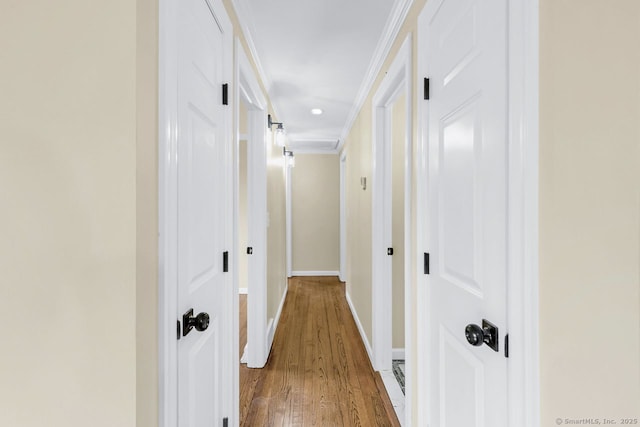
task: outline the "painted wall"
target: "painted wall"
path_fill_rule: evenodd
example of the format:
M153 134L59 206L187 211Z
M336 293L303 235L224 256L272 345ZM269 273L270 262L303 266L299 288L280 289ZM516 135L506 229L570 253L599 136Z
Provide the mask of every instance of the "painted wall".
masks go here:
M137 9L136 13L137 31L136 106L137 110L136 143L136 277L137 284L135 316L136 326L136 426L158 426L158 270L158 132L158 2L154 0L137 0Z
M3 2L0 18L0 126L2 153L0 157L0 221L3 225L0 253L2 284L0 288L0 320L5 329L0 357L0 425L26 427L135 426L137 405L136 282L154 280L149 270L137 276L137 243L137 203L145 206L148 200L137 200L137 177L136 149L137 138L150 138L154 130L137 134L137 114L145 124L155 120L144 107L137 108L136 97L145 92L153 95L153 89L137 87L137 66L147 64L146 58L136 58L138 30L146 34L154 25L137 27L137 2L116 0L99 5L79 0L42 1Z
M267 247L267 319L275 319L280 304L287 285L286 266L286 196L284 160L282 148L270 142L267 149L267 204L268 214Z
M392 129L391 133L392 137L392 244L394 251L392 262L392 348L397 349L405 349L405 312L404 308L405 284L405 235L405 205L405 147L407 120L406 103L406 95L402 94L392 105Z
M415 0L412 5L387 58L370 91L345 141L343 150L347 152L346 176L347 204L347 291L370 344L372 339L372 292L371 235L372 231L371 214L372 205L371 197L372 147L372 98L404 41L409 36L412 40L412 53L413 75L416 76L417 52L415 35L417 27L417 19L427 0ZM411 414L412 425L418 425L417 414L418 402L427 397L418 395L414 381L409 385L412 389ZM407 279L411 281L411 294L409 299L412 303L408 308L412 326L416 324L416 280L413 276ZM411 229L416 230L415 216L416 204L415 184L413 184L411 196ZM414 124L412 128L412 159L417 159L416 150L417 128ZM417 123L417 98L412 99L412 112L409 116L413 123ZM415 259L415 239L411 243L412 253L404 255L411 257L411 271L416 270ZM367 188L363 190L360 184L360 177L367 177ZM410 93L420 93L415 80ZM411 331L412 341L416 342L415 327ZM415 366L412 377L417 377L419 367ZM411 357L416 361L417 355L413 347ZM412 161L412 171L416 170L415 161ZM415 173L413 171L411 181L415 183Z
M340 265L340 200L339 196L340 184L339 158L337 154L295 154L296 165L292 170L291 196L292 200L292 269L295 276L295 271L313 271L338 272Z
M620 424L620 417L640 418L640 136L640 3L635 0L618 0L614 4L595 1L541 0L540 19L540 278L541 426L554 425L556 418L610 417Z

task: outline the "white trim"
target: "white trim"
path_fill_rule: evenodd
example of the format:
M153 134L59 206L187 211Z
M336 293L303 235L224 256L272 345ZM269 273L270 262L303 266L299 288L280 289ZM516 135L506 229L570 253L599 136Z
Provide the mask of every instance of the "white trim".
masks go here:
M306 277L311 276L334 276L339 277L339 271L292 271L292 276Z
M283 294L278 308L276 313L275 318L269 319L267 329L267 358L270 353L272 347L275 334L281 315L286 298L288 290L288 282L286 282Z
M393 348L392 351L392 360L405 360L405 356L406 352L405 353L405 348Z
M270 89L270 82L259 58L253 39L253 30L252 32L253 24L249 18L250 14L248 12L244 0L231 0L234 9L243 34L252 58L253 58L259 76L268 93Z
M177 369L177 348L175 336L175 315L177 311L177 305L175 283L177 279L177 267L169 261L172 253L177 246L176 228L169 226L175 222L175 216L168 200L175 199L177 191L176 184L176 171L172 164L173 159L170 154L176 147L177 109L177 92L175 88L177 80L177 24L175 20L177 13L177 3L169 0L159 0L159 110L158 114L159 136L158 158L159 212L159 236L158 241L159 249L158 278L159 290L158 329L159 397L159 427L176 427L178 422L177 405L178 398L177 391L178 386Z
M340 266L339 277L340 281L345 282L347 281L347 275L346 271L347 267L347 223L346 202L347 204L346 195L346 163L347 155L346 150L341 153L339 160L340 174L340 255Z
M412 186L411 182L412 174L413 130L412 124L413 112L413 92L412 87L413 77L411 33L404 41L373 98L372 154L373 159L372 176L372 331L374 362L374 370L391 370L392 346L392 315L391 311L392 291L390 284L392 283L392 259L386 253L386 247L392 247L391 218L391 176L387 176L391 166L391 139L391 105L403 92L406 97L406 122L404 162L405 169L404 180L404 254L405 294L404 307L405 339L406 353L409 357L405 358L405 405L406 414L411 414L413 361L411 357L413 330L411 310L413 298L413 272L411 267L412 245L413 238L411 226Z
M411 52L411 38L407 37L373 98L373 116L372 145L373 157L372 180L372 262L373 332L374 366L376 370L391 370L391 314L389 307L391 296L391 259L386 253L386 248L392 247L391 224L391 204L389 198L391 194L391 179L388 173L390 169L391 155L391 128L390 106L403 92L406 96L406 106L407 128L405 144L405 231L405 295L410 303L410 288L406 284L411 282L410 258L411 250L410 210L411 204L411 174L412 130L411 126L412 108L410 85L412 81ZM406 327L411 325L405 318Z
M540 427L539 342L538 333L539 317L538 294L538 163L539 121L538 115L539 93L539 0L509 0L509 53L508 58L509 75L509 195L508 221L509 227L509 269L507 282L511 284L507 298L507 312L508 334L521 339L510 339L510 355L508 367L508 408L509 426L526 427ZM428 211L428 196L425 185L428 175L426 137L428 121L428 103L418 102L418 167L416 173L418 219ZM417 225L418 247L416 262L418 269L418 304L428 301L429 292L426 280L419 270L422 266L421 254L429 251L425 225L418 221ZM417 316L418 358L424 366L427 358L430 339L427 326L428 318L426 310L418 310ZM429 378L426 369L420 369L417 378L418 400L426 399ZM415 84L420 88L421 78L427 76L425 59L418 48L418 75ZM426 14L423 10L418 20L418 44L422 41ZM427 420L427 405L418 405L418 420Z
M507 282L512 284L507 295L507 312L508 334L521 339L510 339L510 353L508 377L509 385L509 426L536 427L540 426L539 341L539 311L538 300L539 284L538 255L538 228L539 118L538 114L539 100L539 0L511 0L509 4L509 139L509 207L507 212L509 227L509 269Z
M327 148L316 146L314 147L293 145L296 143L293 142L287 146L297 154L338 154L339 152L338 150L332 147L331 148Z
M248 288L239 288L239 290L238 294L240 295L244 295L248 294Z
M423 100L417 100L417 121L416 125L418 137L416 153L416 215L418 219L424 218L428 210L427 178L429 174L428 165L428 116L429 112L428 103ZM427 368L430 340L430 334L428 326L429 316L426 309L418 309L416 315L416 345L417 363L425 368L417 370L416 385L416 394L419 401L427 402L429 378ZM428 228L425 221L416 220L416 242L417 250L415 256L415 264L418 270L416 282L417 286L416 295L418 308L424 306L431 298L424 271L420 271L424 261L424 253L430 252L427 234ZM426 29L426 7L418 16L417 31L417 74L414 85L419 88L423 78L427 75L426 55L422 53L424 36ZM417 405L417 419L427 421L428 417L427 404Z
M286 232L286 274L288 278L292 277L292 169L288 162L285 166L285 210Z
M335 147L337 151L341 150L347 137L371 90L375 81L379 74L387 58L410 9L414 0L395 0L394 4L368 67L366 75L362 82L351 110Z
M349 292L345 292L346 299L351 312L353 318L355 322L368 355L370 363L373 365L373 351L358 315L356 310L351 299Z
M267 200L266 175L267 141L266 130L267 102L240 40L236 37L235 44L236 55L235 74L237 84L235 94L236 115L238 118L241 98L248 104L247 119L247 199L248 245L253 247L253 253L248 260L248 290L252 297L247 300L247 366L251 368L260 368L265 365L268 357L268 351L266 330L267 320L267 269L266 265L267 237ZM235 213L234 218L235 253L239 254L244 248L238 248L237 222L238 214L238 186L236 183L234 202ZM235 159L239 158L239 120L236 121ZM239 166L236 160L234 175L236 181L238 180Z

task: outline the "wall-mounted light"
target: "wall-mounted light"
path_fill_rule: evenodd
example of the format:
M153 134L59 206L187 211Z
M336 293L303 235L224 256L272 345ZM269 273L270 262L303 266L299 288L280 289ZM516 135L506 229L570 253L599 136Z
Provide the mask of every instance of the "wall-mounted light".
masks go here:
M273 122L270 114L268 114L268 128L271 130L272 125L277 125L277 127L275 131L275 143L277 146L284 147L285 143L285 138L283 124L282 122Z
M295 167L295 160L294 153L291 151L284 149L283 150L283 154L285 158L285 163L287 167Z

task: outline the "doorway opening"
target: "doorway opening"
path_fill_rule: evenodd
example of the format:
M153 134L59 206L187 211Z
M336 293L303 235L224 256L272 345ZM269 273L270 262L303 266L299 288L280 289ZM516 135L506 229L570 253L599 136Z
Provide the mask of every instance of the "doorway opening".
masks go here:
M373 342L373 364L375 369L380 372L401 424L405 425L405 414L410 414L412 361L411 356L413 280L411 264L412 255L411 220L411 155L412 151L411 126L412 97L409 89L412 85L411 40L407 37L373 98L373 154L374 160L372 206L372 238Z

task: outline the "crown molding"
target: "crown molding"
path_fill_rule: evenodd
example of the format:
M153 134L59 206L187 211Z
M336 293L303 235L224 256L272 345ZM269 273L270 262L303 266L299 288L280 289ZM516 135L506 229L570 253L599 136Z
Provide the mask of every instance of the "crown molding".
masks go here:
M399 32L413 3L413 0L396 0L373 55L369 65L367 73L361 85L353 106L340 136L338 143L334 149L339 152L342 148L347 137L382 67L389 54Z
M288 146L294 153L307 154L337 154L338 151L335 149L336 141L335 139L298 139L294 140L291 140Z

